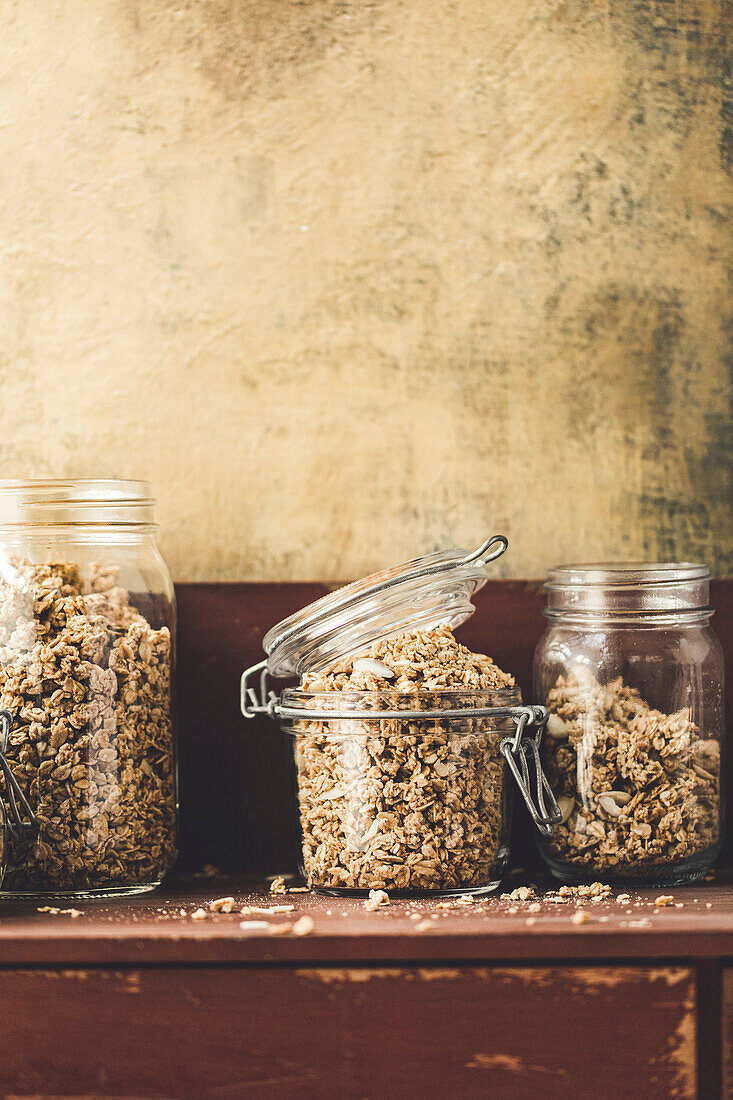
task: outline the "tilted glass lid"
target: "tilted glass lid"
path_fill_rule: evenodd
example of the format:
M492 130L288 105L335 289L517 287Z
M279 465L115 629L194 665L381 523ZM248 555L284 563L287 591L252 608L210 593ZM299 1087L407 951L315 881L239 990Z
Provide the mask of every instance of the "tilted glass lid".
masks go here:
M326 595L274 626L264 638L263 647L267 655L267 672L276 677L301 676L307 671L318 671L368 648L377 641L411 629L429 630L444 623L456 628L475 611L471 598L486 582L485 566L503 554L509 543L504 536L494 535L471 553L460 547L434 553L368 576Z

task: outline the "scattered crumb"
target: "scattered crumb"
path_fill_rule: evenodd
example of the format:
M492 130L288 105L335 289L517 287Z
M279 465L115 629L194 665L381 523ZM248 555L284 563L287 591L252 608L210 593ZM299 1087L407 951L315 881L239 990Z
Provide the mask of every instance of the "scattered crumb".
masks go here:
M228 896L212 900L209 905L209 911L217 913L230 913L233 911L235 904L235 900L233 896Z
M268 910L263 909L258 910L261 912L269 912L273 914L279 914L291 912L295 911L295 906L292 904L280 904L272 906Z
M303 893L310 892L310 887L306 886L298 886L296 887L291 887L287 888L286 893Z
M191 914L191 919L196 920L200 920L205 919L207 915L206 911L202 908L198 908Z
M469 905L474 904L474 897L471 895L462 895L454 899L456 905Z
M674 903L674 899L673 895L661 895L656 898L655 904L659 906L669 906Z
M74 908L67 908L65 909L53 906L45 906L36 908L38 912L48 913L54 915L67 915L73 918L83 915L83 912Z
M644 928L651 927L651 921L647 918L641 918L643 919L632 920L628 922L628 928Z
M415 926L415 930L420 933L425 932L431 931L434 927L432 921L428 920L423 920Z
M588 923L591 919L590 915L582 909L580 909L575 912L571 918L572 923L577 924L581 924Z
M535 924L536 922L536 918L534 917L528 917L525 922L527 926L531 926Z
M271 935L283 935L292 932L293 926L289 923L284 923L280 924L269 924L268 927Z
M706 908L708 909L712 908L712 903L708 902L707 904L706 902Z
M527 908L527 911L531 913L537 913L541 911L541 904L538 902L530 904Z
M272 893L279 894L283 894L287 893L287 889L284 877L281 875L276 877L270 882L269 891Z
M250 921L244 921L240 922L239 927L243 930L265 930L271 928L267 921L262 921L252 920Z
M501 900L518 901L525 901L532 900L536 896L533 888L528 886L521 886L506 894L501 895Z
M390 903L389 895L386 891L379 889L373 889L369 891L369 897L363 901L363 907L370 911L375 911L381 908L388 906Z
M512 914L516 914L518 911L518 907L514 906L512 906L507 909L507 913Z
M292 930L295 935L301 936L310 934L314 928L314 921L310 916L304 915L293 924Z
M622 893L617 896L616 900L618 904L628 904L631 900L631 895L627 893Z

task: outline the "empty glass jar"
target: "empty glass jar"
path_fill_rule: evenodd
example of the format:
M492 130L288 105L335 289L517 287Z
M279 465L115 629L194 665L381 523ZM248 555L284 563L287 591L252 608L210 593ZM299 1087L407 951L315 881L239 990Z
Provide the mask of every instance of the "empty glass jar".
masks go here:
M542 751L544 767L563 815L551 838L539 840L541 851L554 875L567 883L598 879L667 885L693 881L703 876L719 853L722 837L723 666L721 648L710 624L709 571L699 564L566 565L548 572L547 628L535 653L535 698L550 710Z
M62 896L138 892L155 887L171 867L176 855L176 758L171 703L175 606L171 580L156 545L149 484L143 482L105 481L0 481L0 708L8 713L10 729L1 763L5 774L2 797L9 830L5 892ZM17 814L8 768L26 801Z

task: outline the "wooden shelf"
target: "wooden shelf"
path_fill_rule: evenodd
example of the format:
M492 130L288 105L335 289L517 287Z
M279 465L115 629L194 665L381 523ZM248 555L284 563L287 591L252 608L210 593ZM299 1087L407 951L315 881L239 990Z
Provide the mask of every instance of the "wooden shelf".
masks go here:
M178 882L151 895L73 903L82 911L79 917L37 911L42 902L3 903L0 927L0 965L234 964L295 964L328 963L336 966L374 960L396 963L448 960L459 962L514 963L530 959L542 962L633 959L733 959L733 885L729 881L662 890L617 891L609 899L584 904L587 923L573 924L577 903L551 904L539 898L540 912L533 912L529 902L509 901L495 894L447 910L433 900L395 900L379 912L367 912L361 900L299 893L273 895L264 886L241 878ZM232 895L238 910L245 906L267 909L282 903L295 905L293 914L217 914L207 911L210 900ZM291 923L304 914L312 918L314 927L310 935L274 935L265 928L240 927L240 922L254 921L276 926ZM655 907L655 898L668 892L681 907ZM620 905L616 899L618 892L631 893L632 902ZM204 920L192 920L192 913L202 906L208 913ZM416 925L431 919L431 931L416 931Z

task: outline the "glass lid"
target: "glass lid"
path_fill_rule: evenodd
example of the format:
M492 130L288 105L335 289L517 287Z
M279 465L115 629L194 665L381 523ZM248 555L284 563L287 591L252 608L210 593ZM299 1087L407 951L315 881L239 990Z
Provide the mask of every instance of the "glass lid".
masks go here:
M437 552L368 576L326 595L273 627L265 636L263 647L268 656L267 671L271 676L286 677L321 670L367 649L377 641L411 629L429 630L443 623L455 628L469 618L475 609L471 598L486 582L485 566L503 554L509 543L503 535L494 535L473 552L458 548Z

